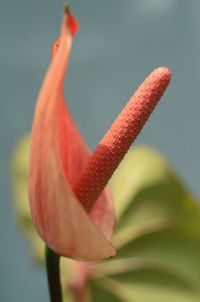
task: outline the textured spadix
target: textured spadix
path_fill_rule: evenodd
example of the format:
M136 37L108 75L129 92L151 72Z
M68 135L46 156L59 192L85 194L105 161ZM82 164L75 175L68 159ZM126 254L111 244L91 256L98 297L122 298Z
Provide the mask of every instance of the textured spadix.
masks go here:
M131 145L136 138L155 107L157 103L163 94L169 83L171 76L169 69L165 67L159 67L150 74L140 86L116 120L100 142L92 155L88 164L82 172L74 187L74 192L76 196L88 211L90 210L97 199L128 150Z

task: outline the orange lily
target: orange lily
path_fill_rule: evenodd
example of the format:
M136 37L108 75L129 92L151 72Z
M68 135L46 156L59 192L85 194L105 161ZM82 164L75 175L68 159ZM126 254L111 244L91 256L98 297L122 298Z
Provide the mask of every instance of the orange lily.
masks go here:
M64 15L60 35L53 46L53 58L41 88L36 107L32 130L29 175L29 195L30 207L33 221L40 236L53 251L62 256L87 261L94 261L114 256L116 252L111 242L115 219L111 196L106 186L110 178L153 110L169 83L170 79L170 71L163 66L153 71L130 100L91 156L88 149L79 132L64 102L63 89L64 77L68 62L74 34L78 29L78 24L68 8Z

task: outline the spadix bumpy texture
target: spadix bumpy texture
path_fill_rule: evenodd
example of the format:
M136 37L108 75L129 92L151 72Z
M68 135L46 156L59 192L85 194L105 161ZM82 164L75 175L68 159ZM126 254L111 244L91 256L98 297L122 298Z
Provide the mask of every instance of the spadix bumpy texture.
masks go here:
M83 170L74 187L74 191L77 197L88 210L90 210L100 194L130 147L136 138L164 92L169 83L171 76L169 69L165 67L159 67L152 72L141 85L108 131L101 141L92 155L89 163L84 170Z
M170 78L170 71L165 68L160 68L154 71L141 86L124 110L100 143L90 160L90 155L88 149L80 135L64 103L63 90L63 82L74 35L79 26L68 10L64 15L60 35L53 47L53 58L41 88L36 107L32 130L29 175L29 195L30 207L33 221L38 232L47 245L60 255L75 259L94 261L110 257L115 255L115 250L110 241L111 241L115 220L112 202L108 189L104 189L106 184L133 141L139 132L167 86Z

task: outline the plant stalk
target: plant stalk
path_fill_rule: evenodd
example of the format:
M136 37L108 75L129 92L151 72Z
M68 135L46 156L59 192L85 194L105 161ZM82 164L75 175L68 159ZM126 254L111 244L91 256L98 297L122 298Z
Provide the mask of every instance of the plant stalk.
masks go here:
M47 274L49 291L50 299L51 302L61 302L63 301L62 296L62 291L60 279L60 265L59 267L60 260L60 256L55 253L47 246L46 245L45 250L46 268Z

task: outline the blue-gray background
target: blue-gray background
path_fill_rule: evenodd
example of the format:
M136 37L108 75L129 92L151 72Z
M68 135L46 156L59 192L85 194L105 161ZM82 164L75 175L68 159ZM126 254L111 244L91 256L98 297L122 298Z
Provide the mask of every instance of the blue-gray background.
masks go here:
M164 153L178 172L196 195L200 197L200 165L199 161L200 147L199 135L200 127L199 113L200 109L199 93L200 81L200 0L101 0L71 0L71 7L81 26L81 30L75 39L66 84L66 95L71 111L90 147L94 148L97 143L138 85L151 70L160 65L168 65L173 73L172 83L149 122L136 142L150 144ZM59 31L63 0L20 0L14 1L0 0L0 75L1 79L0 148L0 263L0 302L21 301L48 301L45 274L31 264L29 246L15 224L12 209L12 196L9 183L9 159L16 140L30 129L35 102L42 79L51 57L51 45Z

